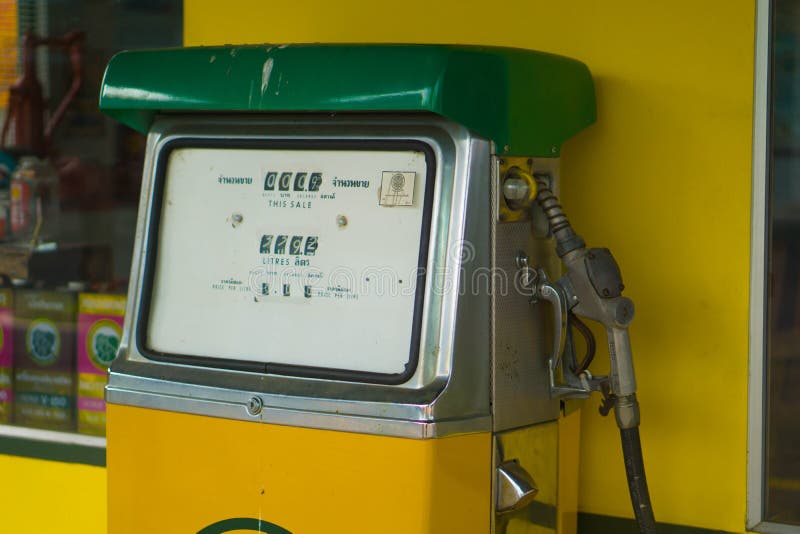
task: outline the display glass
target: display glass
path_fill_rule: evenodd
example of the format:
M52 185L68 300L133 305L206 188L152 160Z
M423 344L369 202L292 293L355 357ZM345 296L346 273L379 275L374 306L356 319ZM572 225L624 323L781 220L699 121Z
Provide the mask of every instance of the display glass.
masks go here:
M186 357L189 363L218 362L256 362L288 374L309 368L398 376L413 370L418 350L418 327L424 279L433 166L431 151L421 144L362 144L321 143L250 147L184 143L162 150L158 165L150 242L151 263L147 277L143 353Z

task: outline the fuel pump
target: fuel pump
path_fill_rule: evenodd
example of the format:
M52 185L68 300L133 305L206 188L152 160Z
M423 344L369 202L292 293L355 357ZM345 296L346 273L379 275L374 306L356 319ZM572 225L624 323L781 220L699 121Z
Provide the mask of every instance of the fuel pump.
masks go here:
M631 300L621 295L624 287L619 266L608 248L587 249L584 241L573 229L545 175L535 177L516 167L508 171L503 187L506 198L518 203L530 205L534 196L546 216L555 241L556 251L566 268L566 273L556 282L550 282L543 268L529 274L534 292L533 301L540 299L550 302L554 312L554 349L548 364L551 393L566 398L582 398L594 391L602 392L604 400L599 412L605 416L613 409L620 432L631 499L638 526L642 532L655 532L655 523L645 475L638 427L640 420L628 327L634 316L634 306ZM611 363L609 376L595 377L587 370L596 348L593 335L579 317L599 322L606 330ZM571 338L570 321L574 322L587 342L587 355L582 363L577 363ZM520 257L521 268L529 269L527 256ZM559 370L562 381L558 380Z
M607 249L589 249L571 228L556 199L560 145L595 121L594 89L588 69L577 61L548 54L507 48L428 45L268 45L126 52L111 59L101 88L100 108L148 136L135 248L123 336L107 387L109 532L325 532L504 533L575 532L577 496L571 451L576 450L575 420L564 416L561 400L603 391L620 424L640 525L647 532L649 503L636 430L638 417L627 327L634 313L631 301L623 297L620 271ZM602 323L608 330L612 364L610 377L594 377L588 369L592 350L578 363L571 332L576 329L594 344L580 317Z

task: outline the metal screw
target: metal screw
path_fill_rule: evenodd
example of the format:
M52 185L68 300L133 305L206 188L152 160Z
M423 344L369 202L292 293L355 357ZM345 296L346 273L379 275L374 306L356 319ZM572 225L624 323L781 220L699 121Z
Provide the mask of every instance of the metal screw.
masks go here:
M259 397L252 397L249 401L247 407L247 412L252 416L257 416L262 412L263 408L263 400Z
M521 250L519 250L515 257L515 262L517 267L521 269L527 269L529 266L529 258L528 254Z
M338 215L336 218L336 222L339 227L343 227L347 225L348 221L345 215Z

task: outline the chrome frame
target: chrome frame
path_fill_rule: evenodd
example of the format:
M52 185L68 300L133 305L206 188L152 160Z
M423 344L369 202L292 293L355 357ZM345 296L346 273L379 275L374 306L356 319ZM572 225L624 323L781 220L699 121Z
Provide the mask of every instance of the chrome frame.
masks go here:
M765 470L766 344L766 292L767 232L770 136L769 125L770 100L771 0L757 0L755 50L752 169L751 244L749 343L748 406L747 487L747 502L746 525L748 530L772 534L800 534L800 527L764 521Z
M148 136L129 294L119 355L111 368L106 395L108 402L237 419L424 439L459 433L491 430L489 391L490 356L488 328L474 328L489 318L489 296L475 296L455 290L437 294L433 287L460 288L460 274L489 265L488 219L490 210L488 197L491 143L470 133L466 128L430 114L378 115L278 115L253 117L207 114L190 116L164 115L157 118ZM413 376L401 385L387 385L271 375L153 361L138 351L136 331L147 257L148 225L153 207L152 188L161 150L171 141L186 138L241 139L345 140L370 139L425 142L437 157L424 305L422 320L419 364ZM467 239L476 247L472 265L463 265L458 254L452 254ZM264 409L252 414L247 408L254 396L262 400Z
M747 529L758 528L763 516L763 498L764 466L763 457L764 435L764 408L765 310L766 218L768 159L768 138L769 80L770 0L758 0L756 18L754 89L751 212L751 244L749 344L748 403L747 499Z

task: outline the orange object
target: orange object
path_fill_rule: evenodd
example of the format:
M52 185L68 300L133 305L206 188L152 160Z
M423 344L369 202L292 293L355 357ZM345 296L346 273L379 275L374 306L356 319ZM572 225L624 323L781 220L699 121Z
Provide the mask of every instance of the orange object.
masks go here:
M22 73L19 79L9 87L8 111L0 136L0 148L7 148L7 139L12 121L14 125L14 141L10 144L19 149L30 151L39 156L45 156L49 151L53 131L74 99L82 83L81 65L82 61L81 47L86 35L82 32L71 32L59 38L41 38L28 31L23 38L22 55ZM60 46L68 51L72 68L72 84L53 114L45 124L45 106L41 85L36 76L36 65L35 50L40 46Z

